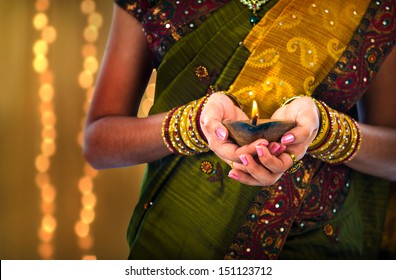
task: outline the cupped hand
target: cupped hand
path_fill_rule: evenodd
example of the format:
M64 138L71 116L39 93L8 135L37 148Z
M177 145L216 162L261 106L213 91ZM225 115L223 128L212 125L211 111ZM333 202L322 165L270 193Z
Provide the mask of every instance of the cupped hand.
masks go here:
M271 118L285 120L294 120L297 126L285 133L279 143L271 143L268 145L255 145L256 151L253 153L244 153L239 155L240 159L242 163L237 163L233 164L233 168L228 175L232 178L244 184L264 186L274 184L293 164L293 160L290 154L294 155L296 160L301 159L305 154L310 144L316 136L319 126L319 112L313 100L308 97L302 97L296 99L275 111Z
M224 121L249 120L247 116L238 106L237 107L227 95L218 92L212 94L209 98L201 114L200 121L201 129L208 141L210 149L220 158L231 166L233 162L241 162L239 156L244 153L255 154L256 150L255 146L259 143L263 145L268 144L268 141L264 140L240 147L235 142L228 138L228 131L222 123Z

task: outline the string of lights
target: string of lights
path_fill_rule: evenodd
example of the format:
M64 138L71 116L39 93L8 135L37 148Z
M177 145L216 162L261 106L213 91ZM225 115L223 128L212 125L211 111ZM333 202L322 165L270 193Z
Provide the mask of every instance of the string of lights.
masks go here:
M83 31L84 44L82 48L83 68L78 77L79 86L85 91L85 102L83 106L84 116L81 121L80 128L77 138L78 143L82 148L83 136L83 132L86 116L92 97L94 90L94 86L95 76L98 70L99 64L97 57L97 48L96 43L99 36L99 30L103 22L103 18L101 14L96 11L96 2L93 0L82 0L81 5L81 11L87 18L87 24ZM85 163L83 170L83 174L79 181L78 186L81 197L81 207L79 220L75 224L75 232L78 238L78 244L83 253L82 259L96 259L96 257L92 252L94 242L90 227L95 218L96 196L94 192L94 179L97 175L97 171L92 168L89 164Z
M41 259L55 259L55 248L54 239L58 221L56 217L56 205L57 189L51 181L50 171L52 164L52 158L57 150L56 138L57 134L57 117L54 103L55 93L54 74L50 67L49 55L51 46L57 39L57 30L50 24L48 15L51 4L51 0L35 0L35 12L33 18L33 27L39 34L33 45L33 52L34 56L32 66L38 78L38 109L40 121L41 136L39 142L40 150L34 160L36 172L35 182L40 192L41 221L38 231L39 242L38 247L38 253ZM81 12L86 18L86 24L82 31L83 43L81 48L82 62L82 68L78 76L78 83L85 95L85 99L82 110L84 115L81 119L80 128L77 137L77 143L82 149L83 133L86 117L94 91L95 78L99 67L97 41L99 37L99 31L103 23L103 16L97 11L96 0L81 0L80 6ZM77 238L77 242L82 254L81 259L96 259L94 252L94 237L92 233L92 224L95 219L95 209L97 201L97 197L94 191L94 180L99 173L87 163L83 164L81 176L78 181L78 189L81 199L81 206L78 219L73 226ZM141 102L139 117L146 117L154 99L155 81L155 70Z
M33 47L34 58L33 61L33 68L38 76L38 84L39 110L41 125L41 130L40 151L35 159L36 176L35 181L41 195L41 221L38 233L39 240L38 251L39 256L43 259L50 259L54 258L54 251L53 238L57 225L57 221L55 215L55 201L57 192L55 187L51 182L49 171L51 164L51 157L56 153L56 117L53 100L55 95L54 84L54 75L50 68L47 55L51 45L56 39L56 29L49 24L49 20L47 12L50 5L50 0L37 0L35 3L35 12L33 20L33 26L40 34L38 39L34 42Z

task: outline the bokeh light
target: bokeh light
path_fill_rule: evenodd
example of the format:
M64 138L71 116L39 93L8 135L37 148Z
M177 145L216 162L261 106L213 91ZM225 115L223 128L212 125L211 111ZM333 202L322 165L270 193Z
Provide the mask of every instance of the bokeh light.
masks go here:
M94 90L95 76L99 68L99 61L97 57L97 48L95 44L99 36L99 30L103 23L103 18L101 14L96 11L96 2L93 0L82 0L81 5L81 12L87 16L87 25L83 28L82 36L85 42L81 50L83 61L82 69L78 76L78 84L85 92L85 100L83 107L84 116L81 121L80 126L80 130L77 134L76 139L77 143L82 147L83 143L83 134L86 116L87 115ZM94 184L93 180L99 173L86 163L83 169L83 174L78 183L78 187L81 197L80 219L75 223L75 230L76 234L79 239L78 243L80 248L86 253L81 257L84 259L96 259L96 255L90 254L93 246L93 239L89 230L89 225L95 220L95 213L96 197L94 193Z
M50 26L46 26L43 30L41 35L42 39L48 43L52 43L56 40L57 34L56 29L54 27Z
M34 16L33 23L34 28L38 30L42 30L46 25L47 27L48 22L48 18L46 14L41 12L39 12Z
M81 10L83 14L91 14L95 12L96 5L94 1L92 0L83 0L81 4Z
M34 43L32 48L34 55L32 66L34 70L38 75L39 84L37 94L39 103L38 107L38 111L40 115L41 131L40 153L35 158L34 163L37 173L35 179L36 184L41 193L41 211L42 215L41 222L37 235L40 242L38 246L38 253L42 259L53 259L55 251L53 243L54 235L57 225L57 221L54 215L56 206L56 188L51 183L51 179L48 172L51 166L51 157L56 153L56 145L55 141L56 135L56 116L54 109L53 100L55 96L55 92L53 84L54 80L54 76L51 70L49 70L49 62L47 56L50 50L49 44L53 43L56 39L56 29L49 25L49 19L47 14L50 4L50 0L37 0L35 4L36 12L33 19L33 25L36 30L40 31L39 38Z

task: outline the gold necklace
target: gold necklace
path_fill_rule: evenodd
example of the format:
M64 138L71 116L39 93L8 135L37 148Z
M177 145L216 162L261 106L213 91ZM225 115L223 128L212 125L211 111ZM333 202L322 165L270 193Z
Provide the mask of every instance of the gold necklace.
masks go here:
M248 6L252 11L253 14L252 15L250 18L250 23L253 25L257 24L259 22L260 18L257 14L257 12L261 7L263 5L270 1L271 0L240 0L241 3Z

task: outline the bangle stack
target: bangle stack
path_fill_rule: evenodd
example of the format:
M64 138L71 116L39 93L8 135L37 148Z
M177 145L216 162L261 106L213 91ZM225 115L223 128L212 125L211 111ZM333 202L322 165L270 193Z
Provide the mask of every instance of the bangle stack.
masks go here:
M314 99L314 101L319 110L321 119L320 128L318 134L308 148L308 154L315 158L317 158L331 164L342 164L347 162L354 158L359 151L362 138L361 132L357 122L347 115L339 112L328 107L325 103Z
M209 95L206 95L205 97L191 102L186 105L176 107L169 111L164 119L162 126L162 137L165 144L172 153L179 155L193 155L209 151L209 145L200 127L200 117L203 109L208 99Z

